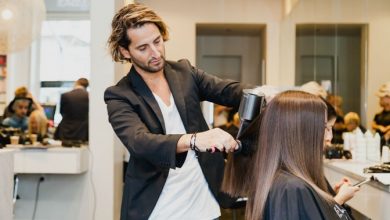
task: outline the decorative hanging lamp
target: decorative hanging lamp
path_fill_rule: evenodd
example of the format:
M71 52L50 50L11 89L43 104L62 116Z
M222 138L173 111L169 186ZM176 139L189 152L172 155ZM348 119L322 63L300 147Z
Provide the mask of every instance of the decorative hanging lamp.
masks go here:
M46 11L45 5L43 0L0 0L0 54L6 54L17 51L22 50L29 47L33 41L40 36L42 21L45 21Z

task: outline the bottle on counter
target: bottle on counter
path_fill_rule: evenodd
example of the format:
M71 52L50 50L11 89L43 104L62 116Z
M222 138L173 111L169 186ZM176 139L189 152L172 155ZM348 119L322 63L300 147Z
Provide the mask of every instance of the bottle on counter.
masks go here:
M366 140L362 132L358 130L354 135L355 141L354 154L356 155L353 155L354 160L359 161L366 161L367 155L367 145Z
M366 145L367 151L367 160L375 162L380 162L380 152L379 147L380 141L380 137L377 133L374 135L368 130L367 130L364 136L365 136L367 147Z
M382 153L381 162L384 163L390 162L390 150L388 146L383 146L382 149Z

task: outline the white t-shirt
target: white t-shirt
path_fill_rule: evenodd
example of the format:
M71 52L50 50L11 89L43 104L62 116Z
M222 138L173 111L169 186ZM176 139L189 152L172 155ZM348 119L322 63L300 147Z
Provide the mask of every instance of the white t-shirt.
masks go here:
M189 150L185 162L181 168L171 169L170 168L168 177L161 194L153 211L149 219L154 220L168 219L171 220L209 220L217 218L220 216L220 209L218 204L211 192L206 181L194 151ZM155 94L154 95L162 112L165 124L166 134L185 134L186 132L172 95L170 97L170 106L166 106L160 97Z

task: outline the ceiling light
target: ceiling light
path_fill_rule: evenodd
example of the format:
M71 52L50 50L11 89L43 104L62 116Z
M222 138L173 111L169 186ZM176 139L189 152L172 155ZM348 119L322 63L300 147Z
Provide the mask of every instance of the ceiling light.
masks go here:
M31 46L32 42L39 37L40 37L42 21L45 21L46 11L44 0L0 0L0 54L6 54L11 53L17 51L23 50Z
M1 13L1 18L5 20L9 20L13 18L13 13L10 9L6 8L2 10Z

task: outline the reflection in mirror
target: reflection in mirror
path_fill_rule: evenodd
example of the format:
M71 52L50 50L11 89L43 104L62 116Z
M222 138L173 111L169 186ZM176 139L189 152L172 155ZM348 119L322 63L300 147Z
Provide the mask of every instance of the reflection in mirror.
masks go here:
M310 81L316 81L326 89L328 93L333 95L330 100L334 104L340 108L340 114L351 112L356 112L360 115L365 115L365 109L363 105L365 96L363 92L365 87L366 67L365 50L367 25L363 24L301 24L296 26L296 74L295 81L296 85L301 85Z

